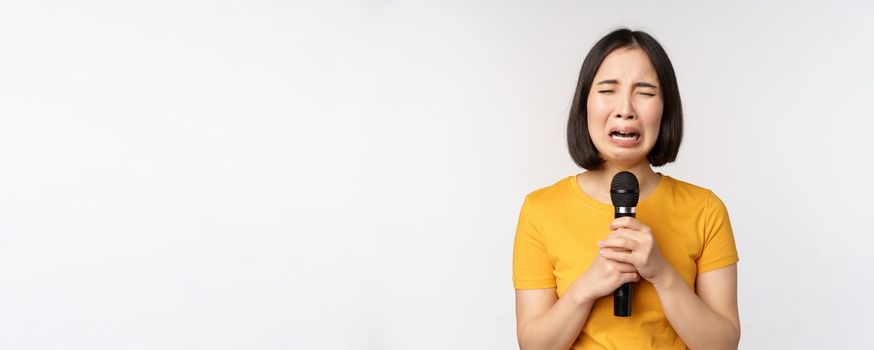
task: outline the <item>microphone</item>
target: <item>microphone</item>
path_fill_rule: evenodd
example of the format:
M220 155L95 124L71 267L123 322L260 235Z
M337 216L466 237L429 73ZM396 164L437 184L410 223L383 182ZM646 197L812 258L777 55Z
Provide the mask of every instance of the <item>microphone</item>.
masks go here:
M615 208L614 214L614 218L627 217L635 217L636 209L639 198L639 184L635 175L627 171L623 171L616 174L612 179L610 188L611 200ZM619 287L614 293L614 316L623 317L631 316L632 283L628 282Z

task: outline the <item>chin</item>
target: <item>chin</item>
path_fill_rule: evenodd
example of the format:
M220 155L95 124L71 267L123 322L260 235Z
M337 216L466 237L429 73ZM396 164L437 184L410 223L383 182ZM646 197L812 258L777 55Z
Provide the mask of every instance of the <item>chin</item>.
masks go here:
M640 163L649 163L645 156L642 158L638 158L630 159L620 158L606 159L605 161L616 166L629 167L635 166Z
M623 152L621 153L614 153L608 156L604 157L605 161L609 163L618 164L636 164L640 162L648 162L647 153L643 153L635 152L631 154Z

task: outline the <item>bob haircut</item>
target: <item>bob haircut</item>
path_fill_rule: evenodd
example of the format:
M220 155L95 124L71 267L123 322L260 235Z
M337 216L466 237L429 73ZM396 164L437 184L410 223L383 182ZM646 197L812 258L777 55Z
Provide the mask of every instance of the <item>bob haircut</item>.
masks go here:
M588 170L599 169L604 162L590 137L587 122L587 100L595 75L606 56L613 51L620 48L641 48L649 58L657 74L663 99L663 109L658 138L647 156L648 162L653 166L661 166L676 159L682 138L682 110L680 96L674 70L666 53L660 44L650 35L642 31L632 31L626 28L620 28L610 33L598 41L586 56L582 65L567 124L567 139L569 153L576 164Z

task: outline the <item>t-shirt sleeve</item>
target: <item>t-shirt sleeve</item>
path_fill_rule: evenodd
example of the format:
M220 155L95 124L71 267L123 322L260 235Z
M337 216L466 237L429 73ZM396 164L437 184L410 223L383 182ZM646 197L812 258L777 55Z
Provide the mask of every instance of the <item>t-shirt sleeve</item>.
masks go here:
M710 192L705 209L705 218L703 247L702 252L697 262L698 274L722 268L738 262L739 259L731 226L728 213L724 204L714 193Z
M513 282L516 289L539 289L556 287L555 277L553 273L554 269L546 249L544 238L535 226L533 209L530 196L526 196L520 212L514 243L513 258Z

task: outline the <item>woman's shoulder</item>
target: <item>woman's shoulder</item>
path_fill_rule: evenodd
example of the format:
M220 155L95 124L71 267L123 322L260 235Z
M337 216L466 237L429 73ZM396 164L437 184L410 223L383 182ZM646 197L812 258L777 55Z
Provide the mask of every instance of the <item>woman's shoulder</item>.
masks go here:
M525 195L523 205L523 212L527 212L536 217L545 220L550 220L551 217L560 216L575 208L576 202L575 194L572 186L576 180L576 175L566 176L545 186L538 187Z
M691 183L687 181L678 179L664 174L664 178L668 180L669 186L674 198L683 199L690 202L704 203L715 200L719 200L718 196L709 188L701 185Z
M569 175L571 176L566 176L548 185L544 186L538 187L528 193L525 197L529 197L533 199L546 199L560 195L568 190L568 182L572 180L576 175Z
M570 175L554 181L549 185L538 187L526 194L525 201L531 203L539 203L546 204L559 202L567 199L573 195L571 186L573 181L575 181L576 175Z

